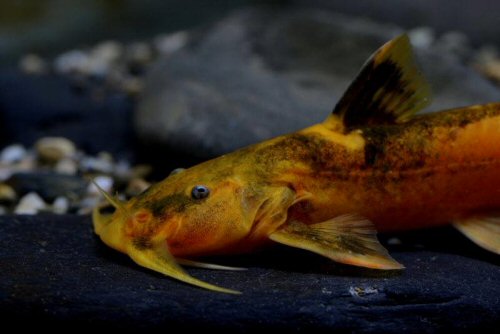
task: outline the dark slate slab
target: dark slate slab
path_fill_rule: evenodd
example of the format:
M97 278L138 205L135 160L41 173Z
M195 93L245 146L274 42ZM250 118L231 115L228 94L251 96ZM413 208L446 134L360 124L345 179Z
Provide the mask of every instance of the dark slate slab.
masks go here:
M51 202L60 196L65 196L71 198L81 198L85 193L89 182L80 176L68 175L50 172L20 172L13 175L7 180L4 182L13 188L20 197L30 192L35 192L41 196L44 199Z
M236 296L210 292L175 281L139 267L126 257L104 246L93 234L89 216L0 216L0 316L3 326L16 325L20 329L34 324L39 330L46 327L63 327L67 329L116 329L153 330L167 332L177 329L250 331L263 328L286 331L301 331L310 330L335 332L390 333L430 333L451 330L457 332L497 328L500 323L500 259L474 246L450 227L400 234L401 245L388 247L395 258L405 264L408 269L398 274L363 270L338 265L313 254L278 246L261 254L217 259L221 263L249 267L247 272L228 272L189 269L193 275L207 281L242 291L244 295Z

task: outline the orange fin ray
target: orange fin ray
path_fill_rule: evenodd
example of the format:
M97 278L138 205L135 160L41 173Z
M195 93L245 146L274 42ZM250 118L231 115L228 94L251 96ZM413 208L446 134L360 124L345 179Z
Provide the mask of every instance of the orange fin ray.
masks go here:
M379 242L376 237L376 232L372 223L368 220L357 215L343 215L317 224L307 225L300 222L294 221L288 223L282 228L273 233L269 236L271 240L290 246L311 251L329 258L337 262L370 268L391 270L392 269L401 269L405 267L393 259Z

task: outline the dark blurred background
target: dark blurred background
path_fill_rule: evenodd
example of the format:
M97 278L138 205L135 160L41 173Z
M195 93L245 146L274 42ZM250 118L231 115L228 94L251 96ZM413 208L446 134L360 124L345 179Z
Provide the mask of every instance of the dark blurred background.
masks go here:
M31 148L40 137L60 136L70 139L82 150L90 154L106 151L132 161L142 161L158 166L161 175L178 165L186 166L258 141L299 129L322 120L342 94L368 56L385 42L403 32L408 33L416 50L418 61L433 87L435 100L429 111L499 100L500 58L498 51L500 44L500 2L491 0L464 1L446 0L329 1L325 0L219 0L215 1L187 0L30 0L0 0L0 83L0 148L16 142Z
M500 2L493 0L423 0L419 1L401 0L374 1L368 0L349 1L335 0L217 0L211 1L193 0L29 0L0 0L0 52L3 64L15 62L20 55L27 52L34 52L49 56L70 48L89 45L104 39L117 39L125 41L150 37L155 34L191 28L202 25L222 17L234 9L249 5L272 5L277 7L298 6L320 8L397 24L405 28L421 26L430 26L440 33L452 30L464 32L476 46L487 43L500 45Z
M178 167L185 167L262 140L301 129L325 119L368 57L384 43L405 32L409 34L419 65L432 86L433 102L424 112L500 101L500 0L275 0L0 0L0 319L4 327L29 325L92 329L155 329L162 332L188 328L205 331L210 328L246 332L272 328L284 331L399 333L491 332L500 322L499 260L449 227L414 233L381 236L394 258L408 266L402 273L372 274L338 266L317 256L295 252L236 259L228 265L249 267L245 273L193 270L195 276L212 283L244 291L244 295L235 298L194 288L138 268L129 259L104 246L92 232L89 214L103 200L90 178L107 191L129 198L137 195Z

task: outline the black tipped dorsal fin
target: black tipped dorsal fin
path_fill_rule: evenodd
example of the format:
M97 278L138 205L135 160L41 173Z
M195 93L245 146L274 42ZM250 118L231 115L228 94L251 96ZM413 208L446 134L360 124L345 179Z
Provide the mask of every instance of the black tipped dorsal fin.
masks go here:
M412 51L408 36L404 34L391 40L374 53L365 64L356 78L351 84L344 95L334 109L332 115L327 121L332 119L341 120L346 129L353 129L361 126L398 123L406 121L415 113L425 107L430 101L430 91L429 86L414 62Z

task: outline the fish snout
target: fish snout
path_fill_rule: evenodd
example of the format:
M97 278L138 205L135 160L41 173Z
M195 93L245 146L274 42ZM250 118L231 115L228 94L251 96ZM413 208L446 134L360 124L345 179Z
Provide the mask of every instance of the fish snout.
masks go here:
M124 229L124 219L118 210L113 213L105 212L103 207L96 207L93 211L92 216L94 231L101 239L104 243L112 248L126 253L126 239Z

